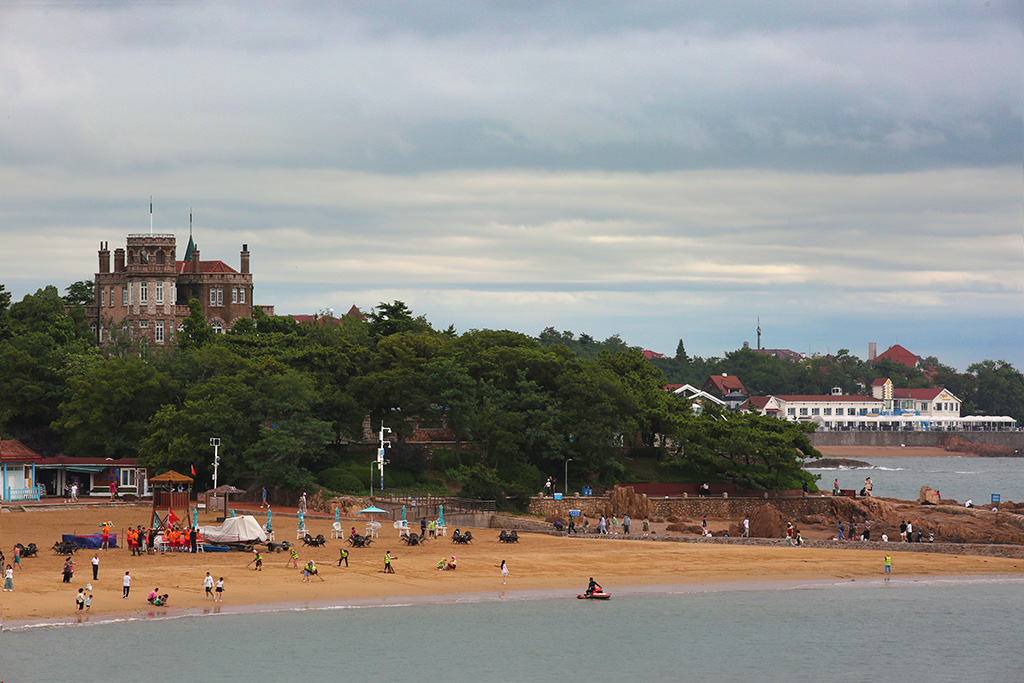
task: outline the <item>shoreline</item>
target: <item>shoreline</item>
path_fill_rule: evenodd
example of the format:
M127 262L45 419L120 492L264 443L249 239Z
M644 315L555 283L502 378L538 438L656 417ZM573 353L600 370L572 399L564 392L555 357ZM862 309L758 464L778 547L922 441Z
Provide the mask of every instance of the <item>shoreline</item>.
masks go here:
M28 632L37 629L95 626L135 622L155 622L210 617L224 617L291 612L408 607L432 605L485 604L489 603L552 600L571 600L579 589L563 588L545 589L520 589L465 593L427 594L400 596L383 596L346 600L326 600L291 602L244 603L220 608L187 608L139 610L121 613L88 615L84 617L65 617L0 620L0 633ZM808 579L768 579L756 581L730 581L663 584L640 584L617 586L612 590L613 596L626 597L632 596L811 590L835 587L869 588L881 585L908 587L931 585L960 585L1004 583L1024 585L1024 576L1007 574L954 575L919 575L841 579L830 578Z

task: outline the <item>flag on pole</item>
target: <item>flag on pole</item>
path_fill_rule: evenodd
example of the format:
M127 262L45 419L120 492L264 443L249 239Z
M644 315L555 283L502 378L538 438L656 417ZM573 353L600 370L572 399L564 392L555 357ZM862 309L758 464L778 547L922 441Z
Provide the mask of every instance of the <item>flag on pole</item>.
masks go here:
M173 524L179 521L179 518L174 514L172 509L170 507L168 510L168 523Z
M192 476L196 476L196 471L194 465L192 465L191 468L191 472Z

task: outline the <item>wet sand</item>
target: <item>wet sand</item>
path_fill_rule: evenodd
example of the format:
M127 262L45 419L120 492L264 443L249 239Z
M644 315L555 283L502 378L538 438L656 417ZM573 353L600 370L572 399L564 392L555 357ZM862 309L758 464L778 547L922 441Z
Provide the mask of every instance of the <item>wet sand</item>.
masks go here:
M882 572L883 550L858 550L733 546L567 537L522 533L518 544L500 544L496 529L473 529L474 544L455 547L448 538L438 538L421 547L407 547L388 524L370 549L350 549L349 568L337 567L338 547L349 548L348 543L329 538L332 518L306 520L311 535L322 534L329 540L324 548L299 547L300 566L309 558L315 559L324 580L303 584L302 573L286 561L287 553L266 553L262 572L247 567L253 556L237 552L193 554L171 553L132 557L127 549L100 551L99 581L93 582L91 619L114 615L140 616L155 612L145 601L152 588L171 594L167 614L212 611L215 604L205 599L202 584L206 572L226 579L223 610L287 604L319 605L429 599L446 600L456 595L493 594L498 591L580 591L592 575L607 587L866 579L879 578ZM72 584L61 583L63 559L48 548L64 533L92 533L106 520L112 521L119 534L124 527L143 523L149 516L149 508L98 508L85 505L79 509L4 513L0 518L0 546L7 555L15 542L40 546L39 557L22 559L23 569L14 573L15 592L0 593L0 612L7 625L28 620L76 618L75 594L91 580L91 559L95 551L81 550L75 555L76 571ZM895 576L916 577L987 575L1024 576L1024 564L1015 559L897 552L893 557ZM295 540L295 519L276 517L277 541ZM442 572L435 569L439 558L458 556L458 570ZM395 574L383 574L383 555L389 549L394 557ZM122 600L122 577L129 570L133 579L130 598ZM343 528L363 531L366 520L346 520ZM504 587L498 566L505 558L511 573ZM213 524L213 516L200 515L200 525Z

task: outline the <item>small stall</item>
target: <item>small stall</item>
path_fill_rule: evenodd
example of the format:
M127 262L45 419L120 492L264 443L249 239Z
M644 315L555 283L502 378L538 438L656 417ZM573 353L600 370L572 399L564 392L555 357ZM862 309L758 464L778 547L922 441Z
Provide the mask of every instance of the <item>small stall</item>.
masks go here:
M172 470L149 480L153 494L152 520L155 527L158 531L165 530L178 521L183 521L187 525L191 523L191 511L190 506L192 478Z

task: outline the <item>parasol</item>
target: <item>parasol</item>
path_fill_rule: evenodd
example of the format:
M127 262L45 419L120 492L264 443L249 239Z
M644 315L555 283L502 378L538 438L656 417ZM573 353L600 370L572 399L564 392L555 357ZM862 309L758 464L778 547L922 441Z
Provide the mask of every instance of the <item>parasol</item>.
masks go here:
M336 506L335 513L335 524L340 523L340 509Z
M445 524L443 516L443 505L439 505L438 514L438 525L442 526L446 525Z
M406 519L406 507L407 506L403 505L402 510L402 520L405 521Z
M375 506L371 506L358 511L357 515L358 514L363 514L365 513L370 515L371 521L373 521L373 514L386 514L387 511Z
M272 512L268 507L267 514L267 519L265 528L269 534L272 528L271 523Z

